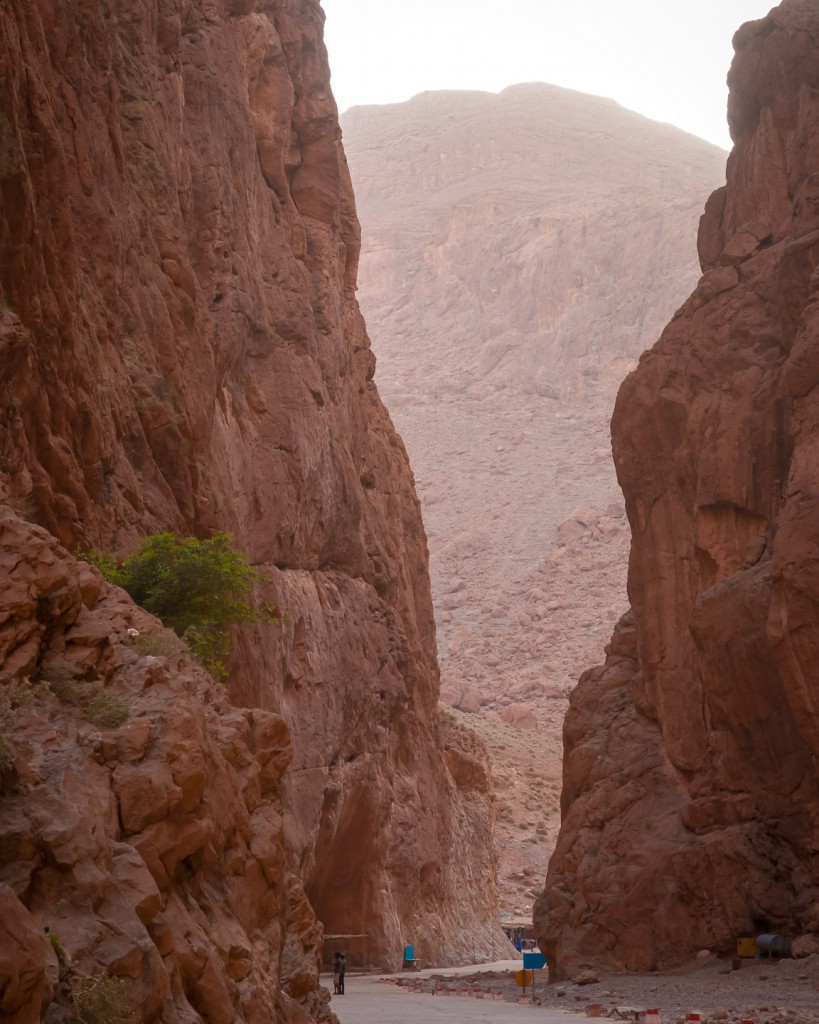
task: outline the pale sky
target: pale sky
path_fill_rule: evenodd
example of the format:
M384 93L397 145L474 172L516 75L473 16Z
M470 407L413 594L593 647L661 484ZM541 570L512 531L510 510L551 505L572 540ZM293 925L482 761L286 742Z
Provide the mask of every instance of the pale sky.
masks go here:
M665 121L726 148L731 148L725 118L727 94L725 79L733 53L731 38L741 23L763 17L776 4L770 0L563 0L321 0L326 14L326 38L332 75L331 83L340 111L355 105L401 102L425 90L457 89L497 91L515 83L539 81L613 98L623 106L660 121Z

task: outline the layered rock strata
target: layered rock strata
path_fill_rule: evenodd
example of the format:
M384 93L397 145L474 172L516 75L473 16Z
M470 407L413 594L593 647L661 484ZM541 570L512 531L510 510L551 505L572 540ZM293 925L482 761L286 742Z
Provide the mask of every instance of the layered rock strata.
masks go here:
M327 933L366 933L369 961L396 965L405 941L430 962L488 950L495 932L490 800L468 771L450 770L438 721L438 675L424 533L407 458L373 385L374 360L355 298L359 233L322 38L323 15L317 0L218 0L33 4L15 0L0 10L0 392L0 500L72 550L78 545L127 552L145 534L164 528L201 536L227 528L268 581L260 595L285 611L284 624L237 636L229 690L247 723L257 711L281 717L294 748L291 766L281 783L282 825L269 824ZM286 913L281 944L307 965L302 997L310 1013L318 931L306 904ZM36 646L7 645L2 672L17 679L41 673L50 627ZM20 874L11 889L26 904L32 883ZM91 657L81 673L107 678ZM99 946L98 968L116 962Z
M787 0L765 19L745 25L736 35L728 116L735 147L729 160L727 186L712 195L700 225L699 247L703 275L696 290L620 390L612 425L614 457L632 529L629 593L633 610L616 629L605 665L583 676L566 719L562 830L535 918L540 939L556 960L556 972L571 973L590 961L635 970L671 966L703 947L730 954L739 935L770 931L809 941L819 930L817 723L815 667L817 646L817 438L819 210L815 201L819 104L819 14L812 3Z

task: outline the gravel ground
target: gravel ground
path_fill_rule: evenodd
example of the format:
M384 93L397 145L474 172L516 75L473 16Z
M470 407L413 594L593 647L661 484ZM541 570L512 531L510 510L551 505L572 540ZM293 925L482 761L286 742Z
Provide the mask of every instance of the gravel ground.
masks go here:
M732 970L732 963L711 955L673 973L637 975L600 975L597 981L581 985L569 982L545 985L545 972L537 972L534 998L539 1005L585 1016L590 1005L600 1004L600 1016L616 1020L640 1020L646 1008L659 1008L661 1024L681 1024L689 1012L700 1012L703 1022L724 1022L736 1024L747 1018L757 1024L819 1024L819 955L797 960L744 960L740 970ZM512 974L521 964L515 961L478 968L395 975L398 986L420 982L426 992L436 985L452 986L477 985L501 991L510 1002L519 993Z

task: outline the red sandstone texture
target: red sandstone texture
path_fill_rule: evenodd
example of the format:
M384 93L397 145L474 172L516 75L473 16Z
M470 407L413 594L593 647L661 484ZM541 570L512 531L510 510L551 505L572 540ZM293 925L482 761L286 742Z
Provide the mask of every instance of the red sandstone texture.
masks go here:
M238 635L229 692L244 716L275 714L287 725L293 760L280 785L282 819L267 822L274 882L280 945L305 1013L321 1012L314 969L319 933L310 905L328 933L367 931L371 962L396 965L405 941L430 962L488 950L496 934L492 810L480 756L438 725L438 673L425 539L408 459L373 385L374 360L355 298L359 233L322 38L323 15L317 0L134 0L117 4L13 0L0 10L0 500L73 551L77 544L125 553L145 534L164 528L199 535L227 528L269 581L262 596L286 612L284 624ZM54 615L35 601L15 612L1 670L7 679L40 675L63 612L58 600ZM87 819L108 836L114 791L107 776L55 798L55 813ZM118 632L101 614L92 633L71 638L80 672L108 680L114 667L95 663L101 639ZM46 909L34 901L39 869L33 860L0 874L41 927ZM152 963L152 940L94 947L94 967L116 966L124 954ZM184 833L189 812L171 795L160 811L149 808L115 839L159 825L168 811ZM82 957L97 916L86 907L61 934L67 956ZM252 971L249 1001L282 1014L275 963L265 980ZM131 842L127 858L143 878L163 857ZM143 747L122 771L150 774L151 748ZM183 898L174 877L160 891L161 914ZM216 955L211 940L202 937L200 968ZM30 826L33 845L45 843L42 821ZM251 1014L231 988L231 1013ZM164 956L177 945L175 934L155 946ZM179 988L171 984L171 1002L184 1017ZM163 769L158 791L177 794ZM111 859L102 851L96 870L108 873ZM19 558L24 574L31 556L26 541ZM41 784L57 792L57 782L44 770ZM205 774L220 777L218 757Z
M320 927L283 850L281 780L293 753L287 725L271 711L231 707L224 690L194 663L183 644L119 590L105 585L97 571L71 557L48 532L2 510L0 514L0 566L4 583L0 605L0 664L16 668L14 682L5 671L1 736L4 752L0 806L0 997L4 1021L34 1024L56 994L47 1020L60 1021L60 1005L68 1002L66 979L108 973L125 981L142 1021L204 1019L215 1022L329 1019L328 998L318 987ZM85 713L101 698L128 716L111 726Z
M819 14L814 3L791 0L738 32L730 77L729 121L735 143L726 184L708 202L698 238L703 276L696 290L620 390L613 421L614 456L633 531L628 588L633 609L615 630L605 666L586 673L575 692L566 721L562 828L535 920L542 944L554 955L557 974L577 972L587 962L641 971L674 964L702 948L730 954L738 936L763 929L792 936L801 952L815 951L819 926L819 789L816 770L819 742L816 694L819 510L817 475L819 280L819 212L814 185L819 158Z

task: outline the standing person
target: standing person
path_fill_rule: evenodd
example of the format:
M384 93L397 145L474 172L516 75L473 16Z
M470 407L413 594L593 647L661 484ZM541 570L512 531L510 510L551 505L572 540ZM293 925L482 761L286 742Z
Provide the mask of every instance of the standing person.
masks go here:
M339 985L339 977L341 973L342 955L338 950L334 955L333 968L334 994L339 994L340 990Z
M338 978L338 994L345 994L345 980L346 962L344 953L340 953L340 966Z

